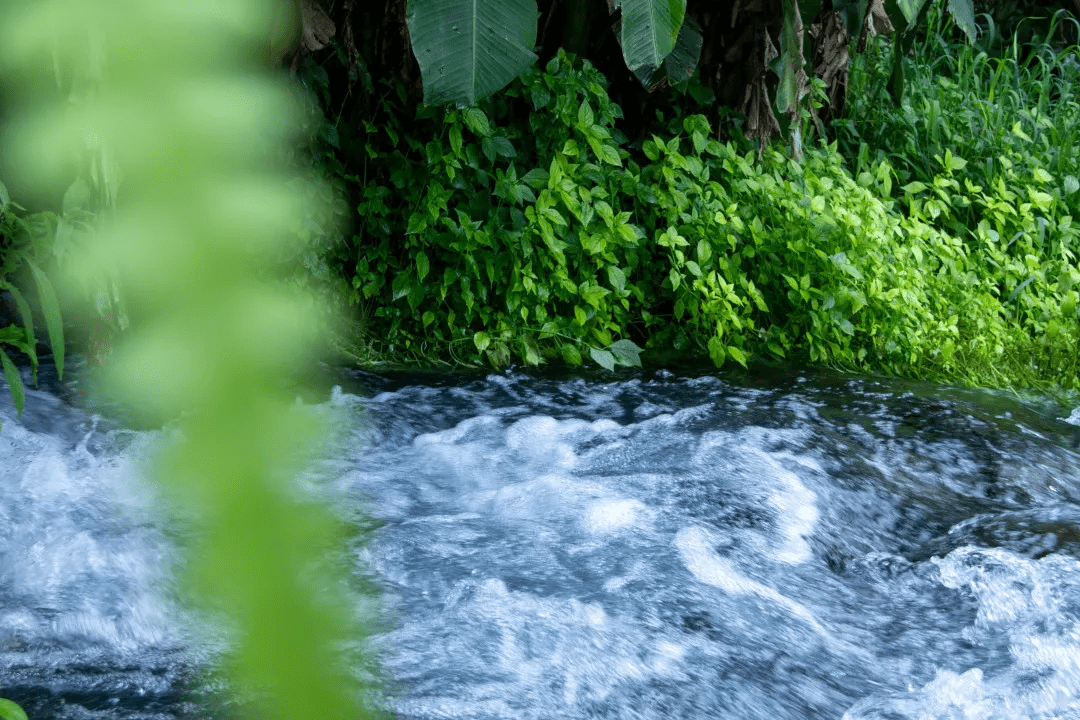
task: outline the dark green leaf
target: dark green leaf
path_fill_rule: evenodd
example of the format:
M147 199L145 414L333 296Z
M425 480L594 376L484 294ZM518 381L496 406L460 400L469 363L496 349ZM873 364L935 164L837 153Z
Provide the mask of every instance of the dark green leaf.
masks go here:
M614 0L614 6L622 9L621 34L621 43L626 66L634 73L643 68L658 69L674 48L684 18L686 6L685 0Z
M494 148L497 154L503 157L515 157L517 153L511 142L506 138L501 136L493 137Z
M532 50L536 43L538 10L535 0L502 0L498 2L485 2L481 0L409 0L407 7L407 21L412 48L421 70L425 104L455 103L461 106L470 105L510 83L537 60Z
M25 389L18 369L5 351L0 348L0 361L2 361L4 373L18 415L20 418L23 411L25 400Z
M547 171L537 168L533 168L520 179L535 189L542 189L547 187L549 179L549 175Z
M481 137L487 137L491 132L487 116L483 111L478 108L473 107L466 110L464 114L466 124L473 133Z
M970 42L974 43L977 35L973 0L948 0L948 8L956 24L965 34Z
M32 263L28 263L34 277L45 320L55 365L60 379L62 379L65 361L65 342L63 325L59 302L52 284L46 275Z
M681 28L674 48L664 61L664 66L670 85L677 86L689 80L695 72L703 44L702 30L699 24L691 18L686 18Z
M909 26L914 24L926 0L895 0Z
M418 278L421 282L428 275L430 265L428 257L424 251L419 251L416 256L415 261L417 269Z

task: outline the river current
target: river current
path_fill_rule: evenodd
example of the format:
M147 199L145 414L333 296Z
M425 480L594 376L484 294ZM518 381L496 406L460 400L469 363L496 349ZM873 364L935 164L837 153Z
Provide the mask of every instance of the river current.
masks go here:
M368 541L345 549L357 577L370 578L382 594L369 608L381 629L369 640L388 680L379 702L398 718L419 720L580 718L801 720L1000 719L1080 719L1080 413L993 394L881 379L818 373L764 378L658 371L620 377L543 378L514 373L469 377L343 375L320 403L342 429L306 483L347 520L371 529ZM166 431L132 431L72 406L58 394L30 391L21 423L2 390L0 442L0 694L22 703L32 718L156 719L226 717L199 676L224 645L181 602L173 575L186 540L145 478L145 461L166 438Z

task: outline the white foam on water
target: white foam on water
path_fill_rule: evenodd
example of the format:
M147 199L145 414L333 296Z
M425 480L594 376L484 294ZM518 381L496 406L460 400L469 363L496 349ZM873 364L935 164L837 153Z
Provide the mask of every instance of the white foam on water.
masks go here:
M733 595L753 595L782 607L795 617L805 622L823 636L829 635L808 608L780 594L777 590L747 577L738 571L731 561L717 554L712 548L717 544L717 539L700 527L686 527L677 532L674 543L686 568L700 581Z
M872 697L859 702L844 715L845 720L869 720L873 718L949 718L983 720L1071 720L1080 717L1080 619L1075 595L1080 588L1080 564L1073 558L1056 554L1032 561L1003 549L964 547L941 559L933 558L942 585L973 597L978 605L975 621L964 633L972 644L989 646L1004 644L1008 649L1008 665L992 676L977 666L960 672L939 668L934 679L921 687L884 697Z
M583 521L583 525L587 532L594 534L607 534L629 529L635 526L640 516L646 513L646 508L641 502L631 499L604 499L591 502L586 510Z
M1080 407L1076 407L1071 413L1070 416L1066 418L1061 418L1066 422L1071 424L1080 426Z
M74 448L64 447L59 439L27 430L14 421L5 422L0 445L0 465L6 470L0 510L0 597L6 598L0 618L0 647L42 649L69 647L95 648L100 652L138 655L152 649L182 645L184 615L174 603L172 568L179 558L175 546L161 529L162 512L157 492L143 477L141 464L158 438L152 433L129 434L133 441L124 451L95 455L86 450L86 439Z

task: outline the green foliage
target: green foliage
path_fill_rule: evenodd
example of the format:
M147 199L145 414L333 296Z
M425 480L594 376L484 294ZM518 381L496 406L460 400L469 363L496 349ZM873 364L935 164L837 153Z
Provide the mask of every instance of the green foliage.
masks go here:
M36 257L49 257L49 237L52 233L49 219L56 217L49 213L41 213L25 218L19 215L21 208L10 200L6 187L0 182L0 240L3 244L0 272L0 289L10 294L18 310L22 325L11 325L0 329L0 342L16 348L30 359L33 380L36 384L39 364L33 309L18 286L9 280L18 277L27 267L31 271L39 308L44 317L58 374L62 379L65 360L63 322L57 297L51 281L35 262ZM17 367L6 351L0 349L0 355L6 380L18 415L23 412L25 401L25 388Z
M321 328L310 296L296 290L278 270L298 223L317 216L310 185L295 182L281 151L303 121L297 100L266 67L265 50L277 24L271 7L257 0L218 1L210 11L199 3L127 0L91 5L75 0L26 0L2 5L0 72L14 79L54 62L60 68L107 67L100 90L79 104L42 93L19 98L22 152L31 157L94 138L95 151L122 159L124 202L94 196L93 189L115 186L76 181L65 196L64 223L80 212L93 216L91 238L68 246L71 267L92 278L112 274L139 320L117 347L96 381L124 402L152 418L178 424L174 444L159 458L154 475L195 510L201 545L189 568L198 600L232 622L238 649L226 662L238 687L255 693L251 717L359 717L355 683L344 681L340 642L361 635L340 597L341 576L326 571L324 557L337 538L336 522L297 488L296 479L323 428L317 416L296 405L284 387L306 372ZM33 265L50 337L61 342L54 295ZM30 165L29 175L51 169ZM62 243L59 222L52 240Z
M756 357L992 385L1033 384L1047 380L1075 386L1076 309L1070 301L1076 264L1072 219L1046 214L1059 199L1046 189L1016 197L1006 186L967 187L959 157L943 153L930 183L896 186L898 172L886 158L864 159L854 179L834 147L810 150L802 164L768 149L758 161L749 148L719 142L704 116L685 117L676 136L654 136L630 149L613 124L620 112L605 96L603 81L587 63L579 66L559 55L543 73L530 73L501 96L470 110L425 110L416 127L434 139L423 144L402 127L369 133L369 177L360 211L367 224L355 239L355 302L374 306L368 317L370 335L420 357L503 366L514 358L529 365L557 358L574 365L587 358L604 368L636 363L637 353L619 354L625 340L645 341L647 349L707 354L717 365L746 365ZM1010 242L973 246L963 240L964 221L954 215L974 207L995 213L981 232L987 237L1016 237ZM522 103L529 103L528 126L510 121Z
M887 164L895 180L881 190L895 198L909 217L919 219L959 239L973 260L975 276L985 292L977 301L996 310L1001 323L981 320L995 357L971 357L991 384L1017 383L1039 385L1053 382L1075 388L1077 370L1075 273L1080 246L1074 226L1080 207L1076 169L1080 154L1077 132L1080 106L1072 92L1080 78L1075 46L1058 49L1047 42L1025 57L1016 42L1007 56L993 58L976 46L954 46L940 39L948 36L949 21L938 2L928 11L929 34L907 61L908 93L898 112L888 112L871 91L885 71L885 49L873 45L853 73L851 114L860 120L841 123L836 130L845 153L855 158L854 169L861 185L880 185L874 170Z
M472 105L505 86L532 66L537 59L533 53L540 15L535 0L408 0L409 39L421 71L425 102L429 104L451 103L463 107ZM617 27L626 67L648 87L653 87L666 77L674 85L686 82L692 74L701 51L703 37L697 23L684 23L687 0L613 0L609 6L612 12L620 11Z

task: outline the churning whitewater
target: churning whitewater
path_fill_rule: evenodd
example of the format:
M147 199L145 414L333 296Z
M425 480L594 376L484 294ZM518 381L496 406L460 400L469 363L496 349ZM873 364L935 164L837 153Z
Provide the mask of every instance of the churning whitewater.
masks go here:
M378 614L379 631L368 643L389 678L377 700L400 719L639 718L851 719L920 718L1080 718L1080 429L1054 411L995 395L876 379L819 374L741 382L658 372L621 380L537 378L511 373L430 383L353 374L321 406L342 430L303 485L369 534L349 550L357 579L373 580L383 595L361 609ZM4 410L0 452L5 488L0 504L0 685L35 717L122 718L208 717L197 673L224 645L181 603L174 578L187 533L183 519L167 513L145 476L145 461L166 433L124 431L39 393L50 421Z

